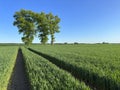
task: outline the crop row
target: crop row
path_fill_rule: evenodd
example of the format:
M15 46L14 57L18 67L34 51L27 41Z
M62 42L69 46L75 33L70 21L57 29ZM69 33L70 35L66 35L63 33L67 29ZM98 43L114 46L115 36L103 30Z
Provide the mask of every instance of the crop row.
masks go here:
M0 90L7 90L7 86L9 82L9 80L11 76L13 70L13 66L14 67L17 54L18 50L18 47L6 46L2 47L4 46L0 46Z
M65 45L43 46L39 46L35 45L37 46L32 46L31 48L41 54L48 57L48 56L54 58L54 60L50 59L50 61L60 66L61 67L63 67L75 74L83 80L92 85L96 87L98 88L96 89L109 90L119 90L120 88L120 49L119 51L120 46L118 45Z
M80 82L73 77L72 75L65 71L59 68L55 65L50 62L44 58L30 51L23 47L22 46L23 59L24 57L26 70L28 76L31 87L32 90L90 90L90 88L83 83L85 82Z

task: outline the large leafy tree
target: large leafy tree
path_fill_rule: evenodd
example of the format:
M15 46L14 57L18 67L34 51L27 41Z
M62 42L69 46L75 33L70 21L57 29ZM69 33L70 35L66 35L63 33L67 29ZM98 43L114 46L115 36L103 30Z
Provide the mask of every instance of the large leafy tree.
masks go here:
M46 15L44 12L40 12L42 13L37 14L36 18L37 28L38 37L41 41L42 44L46 44L48 40L49 31L48 30L48 25Z
M22 32L23 36L22 38L21 38L23 42L27 45L31 44L34 38L35 34L35 30L34 17L33 19L34 13L32 11L28 11L21 9L23 10L19 10L21 11L15 13L14 16L15 20L13 24L14 25L18 27L20 35Z
M55 40L55 36L54 35L55 33L59 33L60 31L59 30L59 26L60 18L57 16L55 16L51 13L50 13L46 15L48 22L48 26L49 32L51 36L51 44L52 46Z
M31 44L33 40L35 35L37 34L39 39L40 39L42 44L46 44L48 40L48 35L52 36L51 37L51 44L53 44L55 40L55 38L54 34L59 32L59 25L58 25L60 21L60 18L58 16L54 16L52 13L46 14L43 12L39 13L35 13L29 10L22 10L24 9L20 10L20 11L15 13L14 16L15 20L13 24L18 27L19 30L18 30L21 35L22 32L23 36L22 38L21 38L23 42L27 45Z

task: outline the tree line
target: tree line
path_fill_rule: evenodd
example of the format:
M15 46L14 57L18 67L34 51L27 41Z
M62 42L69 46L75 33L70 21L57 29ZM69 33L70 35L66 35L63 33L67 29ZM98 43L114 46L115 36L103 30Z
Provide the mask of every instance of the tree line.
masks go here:
M55 40L55 33L59 33L60 32L59 27L60 18L56 15L54 15L51 13L46 14L45 12L36 13L30 10L25 10L23 9L17 12L15 12L14 16L13 16L15 20L13 23L13 25L18 27L18 30L19 34L23 34L22 38L21 38L23 42L27 45L31 44L34 39L35 36L37 36L42 44L46 44L48 40L48 39L49 34L51 38L51 42L52 46Z

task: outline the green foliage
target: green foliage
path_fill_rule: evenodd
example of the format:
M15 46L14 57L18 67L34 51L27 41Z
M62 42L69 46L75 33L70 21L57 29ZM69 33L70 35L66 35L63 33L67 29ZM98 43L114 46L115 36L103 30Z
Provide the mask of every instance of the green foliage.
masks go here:
M25 64L27 72L30 82L32 89L33 90L90 90L90 88L86 86L83 82L80 82L73 77L72 76L72 75L65 71L59 68L55 65L50 62L44 58L31 52L25 48L23 47L22 46L23 57L24 55Z
M120 45L106 45L108 44L100 45L86 45L82 44L84 45L56 45L53 47L48 45L46 46L42 46L42 45L37 47L37 44L34 48L34 46L31 48L39 52L53 57L57 59L56 60L52 60L50 61L60 66L65 68L73 73L74 73L80 77L83 80L96 87L101 90L119 90L120 88L120 49L119 51Z
M22 10L24 9L20 10L19 12L16 12L14 16L15 20L13 24L14 25L18 27L20 35L22 33L23 33L23 37L21 38L23 42L27 45L31 44L33 40L36 33L35 28L34 17L33 19L34 13L32 11Z
M14 16L15 21L14 21L13 25L18 27L20 35L21 33L23 34L22 41L27 45L31 44L34 38L34 37L36 34L37 32L38 37L41 41L42 44L46 44L46 43L48 40L48 35L51 35L51 43L52 45L55 40L54 34L59 32L59 28L58 23L60 22L60 18L58 16L54 16L52 13L46 14L44 12L38 13L33 12L29 10L25 10L24 9L20 10L21 11L15 13Z
M54 34L60 32L59 29L59 27L58 23L60 22L60 18L57 16L55 16L51 13L50 13L46 15L48 22L48 26L51 37L51 43L52 45L55 40Z
M17 54L18 50L18 47L16 46L12 47L14 46L0 46L0 90L7 90L7 86L9 82L9 80L11 76L13 70L13 66L14 67Z
M37 28L38 36L41 41L42 44L46 44L46 43L48 40L49 31L48 30L48 25L46 15L44 12L41 12L41 13L37 15L40 16L36 18Z

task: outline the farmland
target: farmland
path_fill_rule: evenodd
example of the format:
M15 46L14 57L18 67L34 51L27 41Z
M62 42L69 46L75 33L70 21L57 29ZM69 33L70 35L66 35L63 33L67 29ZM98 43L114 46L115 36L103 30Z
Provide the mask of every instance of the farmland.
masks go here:
M22 48L21 49L23 55L23 59L26 73L28 81L29 81L31 90L93 90L120 90L120 45L118 44L82 44L78 45L52 45L54 46L48 45L32 45L26 48L27 47L21 46L0 46L0 89L5 90L7 89L7 86L9 82L10 76L11 76L14 69L13 68L15 64L16 56L17 56L18 48Z
M80 83L79 81L74 78L68 73L63 70L62 70L55 65L51 63L47 60L42 57L39 56L29 51L24 48L22 48L25 62L26 67L29 79L31 84L32 90L64 90L68 89L69 90L91 90L82 82Z
M7 88L7 87L9 80L10 77L14 66L17 54L18 48L19 47L13 46L15 47L11 46L0 46L0 90L6 90Z
M83 80L92 85L98 89L103 90L119 90L120 88L120 49L119 51L120 46L118 45L109 45L105 44L107 45L64 45L62 46L58 45L52 47L50 46L43 47L45 46L37 47L30 47L33 49L38 53L45 56L50 56L54 58L56 60L52 59L50 61L56 64L61 67L63 67L69 71L73 73Z

